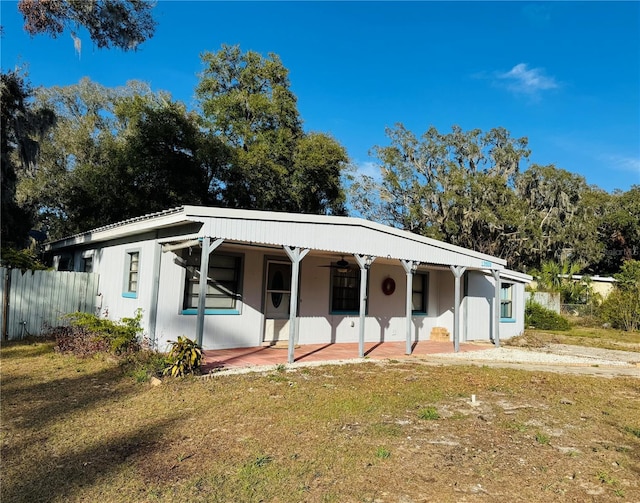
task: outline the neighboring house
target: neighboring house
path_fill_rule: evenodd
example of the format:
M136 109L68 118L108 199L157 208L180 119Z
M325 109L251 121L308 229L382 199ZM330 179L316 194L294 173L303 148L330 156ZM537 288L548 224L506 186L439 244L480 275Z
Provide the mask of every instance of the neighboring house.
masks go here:
M183 334L199 341L205 349L251 347L287 341L292 362L294 344L358 342L362 357L365 341L405 341L408 354L414 341L430 339L432 332L448 336L458 350L459 341L508 339L524 330L524 287L532 277L505 269L505 260L358 218L185 206L116 223L47 244L57 269L97 272L100 276L99 288L102 313L112 319L132 316L137 308L142 308L145 333L161 349L166 348L166 341Z

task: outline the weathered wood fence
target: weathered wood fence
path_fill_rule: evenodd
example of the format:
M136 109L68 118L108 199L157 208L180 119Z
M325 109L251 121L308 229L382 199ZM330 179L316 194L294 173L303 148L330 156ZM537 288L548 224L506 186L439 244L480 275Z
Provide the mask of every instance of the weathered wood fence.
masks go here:
M7 340L20 339L28 335L40 335L45 327L62 324L61 316L78 311L95 313L96 297L98 293L98 274L79 272L47 271L22 271L18 269L0 268L1 275L0 288L0 297L2 301L2 309L0 313L0 319L2 330L2 339Z

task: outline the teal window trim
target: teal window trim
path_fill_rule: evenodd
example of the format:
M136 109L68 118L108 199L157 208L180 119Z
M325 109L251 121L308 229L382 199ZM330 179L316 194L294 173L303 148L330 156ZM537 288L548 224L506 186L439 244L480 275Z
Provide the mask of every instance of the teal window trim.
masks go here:
M343 316L359 316L359 311L334 311L330 310L330 315Z
M500 309L501 313L500 320L501 323L516 323L516 320L513 315L514 301L513 296L514 289L512 283L508 283L504 282L506 283L502 283L500 291ZM509 316L502 316L503 312Z
M205 309L205 315L240 315L242 311L235 309ZM195 309L183 309L181 313L183 315L197 315L199 310Z
M221 290L225 288L230 288L229 294L224 297L231 300L228 306L219 308L209 307L205 308L205 315L238 315L242 313L243 297L244 254L231 252L223 252L218 254L214 252L209 256L209 268L207 276L212 280L207 282L208 298L214 296L210 292L212 287ZM189 280L185 275L183 299L181 313L185 315L192 315L197 314L197 295L189 295L190 285L198 286L199 281ZM186 269L187 275L194 271L199 271L200 256L191 256L183 258L189 262ZM223 269L227 271L233 271L233 280L216 280L217 274L216 269ZM219 264L217 259L225 260L233 259L233 267ZM189 257L193 257L192 263ZM218 295L221 299L223 296Z
M140 282L140 267L142 255L140 248L134 248L125 250L125 259L123 273L123 284L122 297L136 299L138 297ZM135 282L135 290L130 286ZM132 264L135 264L135 270L132 269ZM135 255L135 261L132 259ZM135 280L133 278L135 274Z

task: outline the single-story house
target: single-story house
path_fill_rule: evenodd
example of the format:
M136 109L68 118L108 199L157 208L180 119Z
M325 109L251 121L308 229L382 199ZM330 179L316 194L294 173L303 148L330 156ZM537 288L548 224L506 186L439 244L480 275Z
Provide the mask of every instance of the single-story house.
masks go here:
M115 223L47 244L56 269L99 272L98 312L112 319L132 316L139 307L143 310L144 331L160 350L166 348L167 341L183 334L199 342L205 350L248 347L279 343L288 345L290 362L296 344L358 342L362 357L365 342L405 341L408 355L415 341L431 339L432 334L446 335L458 351L460 341L485 339L499 345L500 340L520 334L524 328L524 287L532 278L528 275L505 269L506 260L358 218L193 206L184 206Z

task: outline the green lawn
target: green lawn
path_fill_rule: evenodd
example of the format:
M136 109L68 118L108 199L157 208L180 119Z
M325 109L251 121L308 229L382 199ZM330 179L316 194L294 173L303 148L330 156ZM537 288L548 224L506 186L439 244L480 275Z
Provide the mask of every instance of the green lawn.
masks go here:
M140 372L104 355L85 359L55 353L48 342L4 344L0 350L2 404L0 410L2 470L1 502L274 502L623 501L640 501L640 379L622 378L609 379L471 366L435 366L401 362L375 362L239 375L219 376L208 379L164 379L160 387L139 381Z

